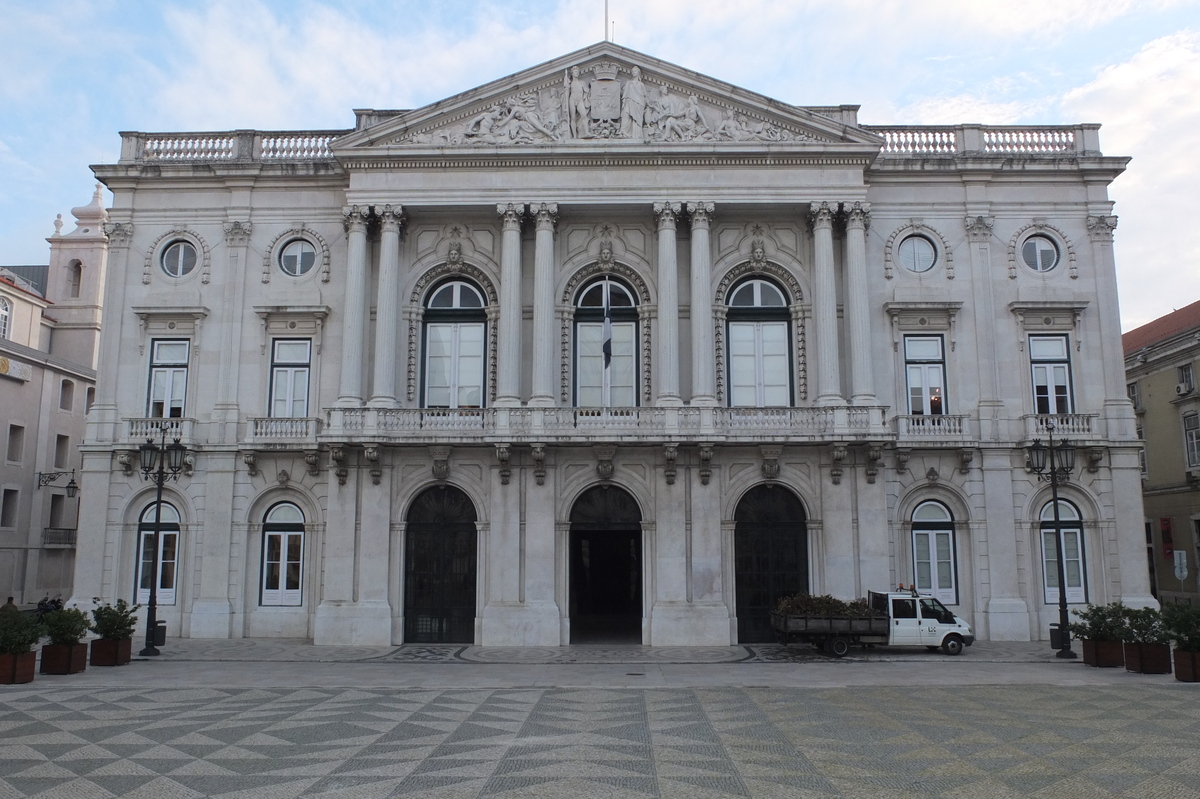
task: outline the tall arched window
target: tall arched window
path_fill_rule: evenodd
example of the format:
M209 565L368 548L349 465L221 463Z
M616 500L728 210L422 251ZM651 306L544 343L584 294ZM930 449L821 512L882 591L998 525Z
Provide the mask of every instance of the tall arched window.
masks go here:
M792 405L792 381L790 337L790 314L784 292L772 282L759 278L749 278L730 290L728 302L728 363L729 403L731 407L779 407Z
M424 311L424 361L423 406L429 408L481 408L484 404L486 326L487 316L481 292L471 284L456 280L441 284L430 293Z
M300 508L291 503L283 502L273 506L264 516L260 604L264 606L302 606L302 589L304 538L304 515Z
M586 285L579 293L575 313L575 392L577 407L632 407L638 404L637 386L638 380L637 360L638 314L633 292L624 284L606 275Z
M933 595L946 604L958 604L955 530L953 516L947 507L939 502L929 501L919 505L912 514L912 536L914 575L914 583L919 591Z
M77 260L72 260L68 266L68 296L71 298L79 298L81 293L82 277L82 264Z
M1076 506L1064 500L1058 500L1059 529L1062 547L1067 603L1087 603L1087 594L1084 541L1081 514ZM1050 502L1043 506L1040 516L1040 526L1042 542L1043 576L1045 599L1046 604L1057 604L1059 595L1058 560L1054 514L1054 504Z
M0 338L5 339L9 338L12 313L12 303L6 298L0 296Z
M161 507L159 528L161 533L154 547L156 510L153 503L147 506L141 515L138 527L139 546L135 583L137 587L135 601L140 604L148 604L153 571L157 573L158 583L156 600L158 605L176 605L176 579L179 547L180 517L178 510L173 506L164 502Z

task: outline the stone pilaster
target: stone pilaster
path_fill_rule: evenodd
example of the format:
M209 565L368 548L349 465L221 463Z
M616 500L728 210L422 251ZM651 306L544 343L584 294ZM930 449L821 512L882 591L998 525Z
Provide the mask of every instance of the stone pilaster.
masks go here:
M535 220L535 228L532 389L529 405L546 407L555 405L555 390L559 357L556 330L554 291L554 236L558 206L554 203L529 203L530 212Z
M497 375L498 379L496 405L512 407L520 404L521 351L521 223L525 208L524 204L507 203L496 206L502 221L500 294L499 300L500 310L497 335L498 353Z
M681 203L660 202L654 204L653 208L657 223L658 251L658 287L659 291L658 312L658 330L656 358L658 367L657 396L656 405L661 406L677 406L682 404L679 388L678 276L676 229L676 219L681 210Z
M386 205L380 214L381 226L381 238L374 360L373 396L368 404L372 407L393 408L397 406L396 387L400 270L400 237L402 222L402 208Z
M367 220L370 209L359 206L352 206L343 209L344 224L347 231L347 265L346 298L343 319L343 340L341 358L341 374L339 396L336 406L349 408L361 406L363 397L363 367L367 313Z

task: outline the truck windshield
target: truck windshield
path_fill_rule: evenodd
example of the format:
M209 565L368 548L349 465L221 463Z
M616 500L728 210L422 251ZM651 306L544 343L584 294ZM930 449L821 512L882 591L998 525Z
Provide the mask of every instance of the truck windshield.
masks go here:
M938 600L934 598L922 598L920 599L922 617L928 619L937 619L939 622L949 624L954 623L955 619L954 615Z

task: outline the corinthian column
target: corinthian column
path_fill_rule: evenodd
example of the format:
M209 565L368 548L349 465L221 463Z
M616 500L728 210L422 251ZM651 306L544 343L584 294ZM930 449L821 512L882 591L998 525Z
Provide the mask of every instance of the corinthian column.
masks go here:
M870 312L868 293L865 242L866 229L869 224L870 203L856 202L848 209L847 222L847 262L846 305L851 361L851 381L852 405L876 405L870 349Z
M500 297L500 311L497 336L498 353L497 376L498 381L496 406L520 406L521 349L521 221L525 208L524 204L507 203L497 205L497 212L502 218Z
M716 405L715 375L715 351L713 327L711 293L711 256L710 223L716 205L704 202L687 204L691 219L691 274L690 278L692 351L692 386L691 405Z
M555 333L554 270L554 233L558 206L554 203L530 203L529 208L536 222L534 266L532 390L529 405L548 407L554 405L555 379L558 362L557 350L558 340Z
M811 204L814 240L813 316L816 340L817 370L817 405L843 405L840 386L837 316L836 287L832 233L832 219L837 207L825 202Z
M657 357L658 371L657 406L676 406L682 404L679 388L678 281L676 227L676 219L681 210L680 203L654 203L653 209L657 219L658 245L658 313L659 323Z
M344 225L348 233L347 274L346 293L344 307L340 389L337 407L358 407L362 404L363 360L367 313L367 251L366 244L368 207L352 206L343 209Z
M399 250L402 207L386 205L381 213L381 239L374 362L374 389L372 397L368 404L373 407L396 408L396 358L398 327L398 297L400 278L400 261Z

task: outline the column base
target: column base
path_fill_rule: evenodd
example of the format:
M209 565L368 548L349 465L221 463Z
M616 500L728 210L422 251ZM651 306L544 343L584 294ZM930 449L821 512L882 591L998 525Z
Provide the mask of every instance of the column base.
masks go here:
M1030 613L1025 601L1019 598L992 598L987 604L987 608L985 612L988 640L999 641L1030 641Z
M337 408L354 409L361 408L363 402L361 397L351 396L340 396L335 402L333 407Z
M210 599L212 600L197 600L193 605L190 613L189 638L227 639L231 637L231 627L232 609L230 603L226 600Z
M317 607L314 632L314 644L325 646L390 646L392 642L391 607L385 602L366 603L323 603Z
M655 403L656 407L683 407L684 405L682 400L679 396L673 395L665 395L657 398Z
M651 646L730 646L732 642L730 631L730 616L728 608L723 604L674 603L670 604L659 603L653 607L650 620L648 641Z
M536 604L486 605L482 616L480 646L562 646L559 607L554 603Z
M556 407L556 402L554 396L542 395L534 395L526 402L527 407L538 407L543 408Z
M393 409L399 407L396 398L391 396L374 396L366 403L366 407L382 409Z
M495 408L517 408L521 407L521 401L519 397L505 396L498 396L492 405Z

